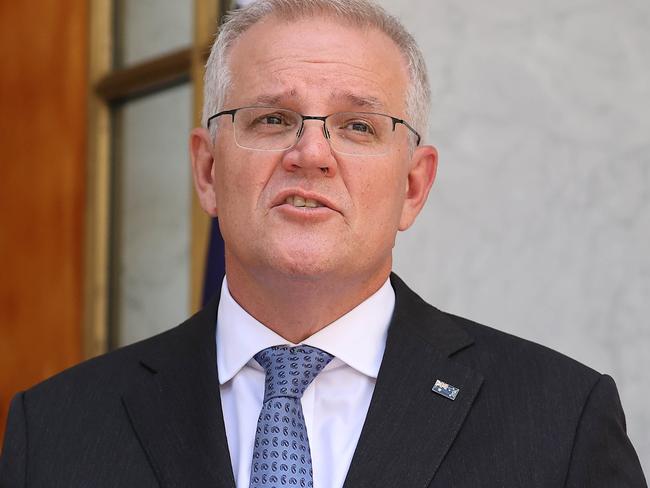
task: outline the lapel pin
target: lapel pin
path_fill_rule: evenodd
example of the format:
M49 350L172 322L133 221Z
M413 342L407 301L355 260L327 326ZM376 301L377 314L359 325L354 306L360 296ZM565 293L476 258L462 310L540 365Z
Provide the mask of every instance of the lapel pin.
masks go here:
M440 395L453 401L459 393L459 389L442 381L437 379L432 389L432 391Z

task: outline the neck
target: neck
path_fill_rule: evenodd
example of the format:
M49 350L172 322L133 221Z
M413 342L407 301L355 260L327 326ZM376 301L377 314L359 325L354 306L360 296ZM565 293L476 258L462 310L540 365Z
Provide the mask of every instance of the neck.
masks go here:
M229 292L236 302L258 321L285 339L293 343L299 343L333 322L354 308L373 294L384 284L389 275L392 263L387 263L386 268L367 277L352 279L348 277L312 277L290 276L274 273L272 277L262 273L253 275L227 261L226 266Z

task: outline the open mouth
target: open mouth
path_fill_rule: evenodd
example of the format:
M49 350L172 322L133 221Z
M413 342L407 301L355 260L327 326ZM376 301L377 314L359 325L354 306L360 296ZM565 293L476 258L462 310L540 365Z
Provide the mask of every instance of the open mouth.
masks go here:
M341 213L337 205L331 200L319 193L305 190L298 188L288 188L279 193L274 199L272 205L274 207L288 207L302 210L306 212L313 211L314 215L318 213L324 213L324 211L329 210Z
M286 197L283 203L290 205L294 207L302 208L304 207L309 208L313 208L324 207L325 205L319 201L314 199L308 198L304 198L298 195L291 195Z

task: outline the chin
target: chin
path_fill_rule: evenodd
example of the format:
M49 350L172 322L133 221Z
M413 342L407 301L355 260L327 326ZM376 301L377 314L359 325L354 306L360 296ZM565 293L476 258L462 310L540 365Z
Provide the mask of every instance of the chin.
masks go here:
M340 260L341 256L333 256L332 253L324 253L322 248L316 249L312 246L308 246L303 248L285 248L274 256L269 264L275 269L289 278L307 281L315 281L336 274L336 269L340 270Z

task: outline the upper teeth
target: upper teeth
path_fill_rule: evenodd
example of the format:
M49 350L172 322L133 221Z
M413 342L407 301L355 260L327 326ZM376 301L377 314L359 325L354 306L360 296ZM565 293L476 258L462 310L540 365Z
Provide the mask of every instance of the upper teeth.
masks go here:
M306 207L310 208L323 207L323 204L313 199L305 198L296 195L294 196L290 196L286 198L285 203L297 207Z

